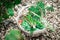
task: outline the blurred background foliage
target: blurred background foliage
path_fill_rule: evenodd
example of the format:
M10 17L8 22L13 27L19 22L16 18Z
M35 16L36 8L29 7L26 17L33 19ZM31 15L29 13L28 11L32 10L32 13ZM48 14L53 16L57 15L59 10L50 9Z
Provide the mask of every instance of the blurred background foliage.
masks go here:
M13 16L14 14L13 7L18 4L21 3L21 0L0 0L0 23L5 19L9 18L9 16Z
M6 40L24 40L24 37L22 36L20 31L18 30L12 29L9 31L10 32L6 34L5 39Z

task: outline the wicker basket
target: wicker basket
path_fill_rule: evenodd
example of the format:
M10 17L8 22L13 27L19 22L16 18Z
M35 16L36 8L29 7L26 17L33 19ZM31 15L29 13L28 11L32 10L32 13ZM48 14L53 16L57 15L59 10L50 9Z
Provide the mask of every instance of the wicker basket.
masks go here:
M18 16L17 17L14 17L17 23L20 30L27 36L32 36L32 37L36 37L39 36L41 34L46 32L46 28L44 28L42 30L37 30L33 32L33 34L31 35L30 32L26 30L22 27L22 25L19 25L18 21L20 20L20 18L24 15L26 15L26 13L28 12L28 9L32 5L24 6L24 7L22 7L23 8L18 10L19 12L18 12ZM25 11L25 12L24 12ZM23 12L24 12L24 13Z

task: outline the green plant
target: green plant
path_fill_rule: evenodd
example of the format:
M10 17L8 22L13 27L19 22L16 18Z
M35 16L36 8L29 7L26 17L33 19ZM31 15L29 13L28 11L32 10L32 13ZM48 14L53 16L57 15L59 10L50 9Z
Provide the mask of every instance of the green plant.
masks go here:
M9 31L10 32L6 34L5 39L6 40L24 40L24 38L19 30L12 29Z
M43 12L45 15L45 6L43 2L41 1L39 2L37 2L36 6L31 6L29 9L29 11L31 11L35 13L40 16L41 16Z
M38 1L40 2L37 2L35 6L32 6L28 9L29 11L26 16L25 16L21 19L23 19L22 25L24 29L31 32L32 34L35 30L40 29L41 30L45 28L46 26L44 25L46 24L41 21L45 21L43 17L44 16L46 15L45 11L46 7L45 9L45 5L42 1ZM52 7L51 7L47 9L50 11L53 11Z
M46 8L47 10L52 12L53 10L54 12L54 9L51 5L50 7L47 6Z

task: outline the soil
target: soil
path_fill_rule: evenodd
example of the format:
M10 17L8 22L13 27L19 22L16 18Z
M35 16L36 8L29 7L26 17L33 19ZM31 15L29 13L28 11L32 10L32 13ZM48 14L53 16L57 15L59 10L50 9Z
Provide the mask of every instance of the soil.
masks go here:
M53 26L54 29L56 30L53 32L50 31L49 28L46 33L43 34L42 35L41 37L39 36L40 39L38 39L38 37L36 37L37 40L40 40L41 39L41 40L60 40L60 0L53 0L52 2L51 0L43 0L44 3L46 4L49 3L49 4L52 4L54 6L54 12L47 11L45 19ZM8 33L8 32L10 29L19 29L17 28L18 27L15 21L12 21L12 22L8 22L11 21L11 19L8 19L7 21L3 22L4 24L1 24L0 26L4 26L0 28L0 40L4 40L5 34ZM28 4L28 3L31 2L31 0L28 2L28 0L24 0L22 1L22 5L26 5L26 3ZM27 40L26 37L25 40ZM34 1L34 2L36 2ZM7 24L7 23L9 23ZM16 15L15 15L16 16ZM9 25L8 25L9 24ZM7 27L6 26L7 26ZM35 39L34 40L35 40Z

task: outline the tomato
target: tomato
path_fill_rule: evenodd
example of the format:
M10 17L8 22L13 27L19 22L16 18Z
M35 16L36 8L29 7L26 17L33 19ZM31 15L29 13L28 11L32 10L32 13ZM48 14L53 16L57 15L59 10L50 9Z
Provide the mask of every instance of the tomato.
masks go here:
M22 24L23 20L19 20L18 23L21 24Z

